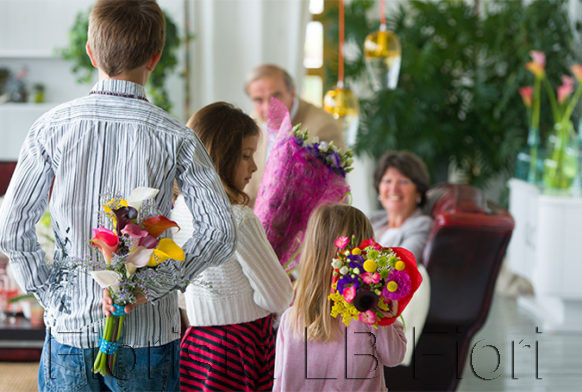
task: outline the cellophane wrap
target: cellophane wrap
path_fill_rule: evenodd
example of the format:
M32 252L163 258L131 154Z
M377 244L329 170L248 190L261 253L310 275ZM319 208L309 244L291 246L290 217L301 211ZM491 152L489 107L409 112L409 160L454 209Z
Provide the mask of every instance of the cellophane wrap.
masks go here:
M254 211L264 226L269 241L287 272L296 268L299 262L299 255L305 229L310 215L318 206L326 204L336 204L342 201L350 191L345 178L335 173L300 144L294 134L288 111L284 104L272 97L270 104L267 126L267 131L272 142L264 173L255 203Z

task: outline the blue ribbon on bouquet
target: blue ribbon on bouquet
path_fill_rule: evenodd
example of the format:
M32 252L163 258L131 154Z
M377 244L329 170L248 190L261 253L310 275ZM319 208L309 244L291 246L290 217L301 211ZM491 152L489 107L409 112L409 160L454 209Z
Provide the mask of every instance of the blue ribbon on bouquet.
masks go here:
M124 310L124 306L114 304L115 311L111 312L112 314L112 315L120 317L126 315L126 313Z
M112 342L105 340L101 337L100 342L100 351L105 354L112 355L110 354L115 354L118 350L119 346L119 342Z

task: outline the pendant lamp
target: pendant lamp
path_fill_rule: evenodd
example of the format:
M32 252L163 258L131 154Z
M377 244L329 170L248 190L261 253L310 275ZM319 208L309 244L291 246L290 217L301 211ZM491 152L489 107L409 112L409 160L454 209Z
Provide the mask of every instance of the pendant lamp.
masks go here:
M324 109L340 122L343 130L344 139L347 146L351 146L355 144L359 120L359 111L358 102L351 90L344 85L344 60L343 56L344 38L344 2L339 0L339 42L338 81L336 87L325 94L323 103Z

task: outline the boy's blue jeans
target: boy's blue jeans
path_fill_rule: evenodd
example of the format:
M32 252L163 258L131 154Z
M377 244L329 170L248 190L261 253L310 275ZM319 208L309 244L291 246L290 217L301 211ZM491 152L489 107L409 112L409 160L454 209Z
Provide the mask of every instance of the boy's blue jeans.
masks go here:
M93 364L99 349L81 349L65 345L59 343L47 333L40 361L38 383L39 391L116 391L179 391L179 339L165 345L148 348L131 348L120 345L113 376L102 376L92 372Z

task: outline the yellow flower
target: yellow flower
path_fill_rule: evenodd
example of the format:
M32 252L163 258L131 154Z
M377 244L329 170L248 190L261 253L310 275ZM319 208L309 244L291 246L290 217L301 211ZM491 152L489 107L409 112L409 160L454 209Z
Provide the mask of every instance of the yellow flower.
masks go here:
M532 61L533 62L527 62L525 66L527 70L528 70L534 74L536 78L540 78L544 77L545 73L544 68L543 66L537 63Z
M363 266L365 271L368 272L372 273L376 271L377 267L377 265L375 261L371 259L369 259L365 261Z
M179 261L184 261L185 259L183 250L171 239L167 238L164 238L159 241L158 246L154 249L152 254L150 260L147 265L151 267L155 267L164 261L168 259L173 259Z
M398 284L394 281L389 281L387 285L387 290L391 292L395 292L398 288Z
M351 253L354 255L361 255L362 252L361 249L356 247L357 248L352 249Z
M405 263L403 261L399 260L399 261L395 263L395 269L399 271L401 271L405 269Z
M390 310L389 304L385 303L382 297L381 297L379 301L378 306L381 310L388 311Z

